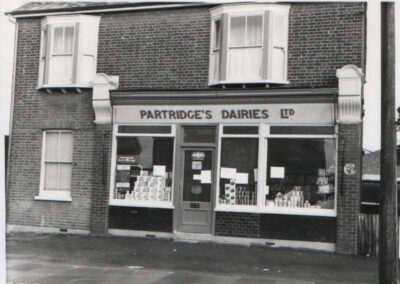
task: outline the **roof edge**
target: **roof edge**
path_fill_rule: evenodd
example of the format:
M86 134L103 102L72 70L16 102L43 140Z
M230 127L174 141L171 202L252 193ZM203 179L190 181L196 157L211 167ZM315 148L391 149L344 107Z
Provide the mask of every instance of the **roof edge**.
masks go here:
M84 7L63 7L51 9L14 10L13 11L5 12L5 15L13 16L17 18L28 17L36 17L57 14L89 13L101 13L125 11L140 10L149 10L162 9L175 8L194 7L205 6L203 7L219 5L219 2L211 3L203 1L155 1L153 2L145 1L142 2L122 3L110 3L104 4L104 3L97 5L92 5Z

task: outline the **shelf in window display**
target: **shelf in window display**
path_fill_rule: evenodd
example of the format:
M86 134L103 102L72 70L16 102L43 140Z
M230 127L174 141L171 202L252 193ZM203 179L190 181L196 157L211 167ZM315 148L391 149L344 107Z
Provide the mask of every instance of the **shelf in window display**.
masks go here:
M114 206L135 207L141 207L158 208L173 209L174 207L171 201L167 202L168 201L158 201L140 200L142 201L123 199L114 199L110 200L109 205Z
M334 209L334 186L331 184L318 185L318 188L321 188L325 191L314 191L314 196L306 195L302 186L293 186L293 188L287 192L284 193L280 191L277 191L274 197L270 196L266 193L265 205L266 207L279 208L299 208L322 209ZM323 200L319 199L321 198L322 196ZM305 197L308 196L308 198Z
M264 206L254 206L238 205L218 204L215 209L215 211L220 212L237 212L248 213L271 214L290 215L319 216L336 217L336 211L333 209L326 209L314 207L304 208L306 207L286 207Z

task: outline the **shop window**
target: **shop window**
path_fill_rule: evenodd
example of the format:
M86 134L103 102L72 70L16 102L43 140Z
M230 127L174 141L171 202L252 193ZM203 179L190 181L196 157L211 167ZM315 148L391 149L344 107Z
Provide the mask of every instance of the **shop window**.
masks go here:
M148 134L144 133L132 135L124 134L127 129L133 130L135 127L130 128L127 126L123 128L118 127L120 135L125 135L116 137L115 174L111 203L121 201L123 205L153 205L172 204L172 198L173 159L174 147L174 137L169 137L164 134L160 134L160 137L154 134L160 128L156 126L152 129L148 129ZM169 126L170 132L172 128ZM141 130L141 128L136 129Z
M56 87L89 87L96 74L96 65L98 28L100 17L96 16L77 15L71 16L50 16L45 18L42 22L41 50L40 61L39 80L38 85L45 88Z
M288 25L289 5L263 4L243 4L241 5L224 5L210 10L212 20L211 31L211 42L209 76L209 84L256 83L287 83L287 59Z
M219 175L219 196L218 200L219 204L234 205L242 205L253 206L257 205L257 178L256 174L258 161L258 138L247 138L221 137L221 144L220 168Z
M298 139L293 138L289 139L274 138L268 140L266 182L266 192L265 205L269 207L292 208L329 209L334 209L335 203L336 148L334 139Z
M71 200L70 190L71 192L72 167L73 145L73 136L71 131L58 130L52 130L43 132L43 147L41 173L41 181L40 192L36 199Z

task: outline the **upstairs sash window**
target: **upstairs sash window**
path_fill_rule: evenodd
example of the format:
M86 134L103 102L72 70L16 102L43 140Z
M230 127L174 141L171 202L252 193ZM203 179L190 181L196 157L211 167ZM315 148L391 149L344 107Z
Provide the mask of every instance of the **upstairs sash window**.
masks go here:
M289 6L278 4L240 4L238 5L223 5L210 10L212 22L211 29L211 43L209 77L209 84L232 84L263 83L272 83L287 84L287 56Z
M90 87L96 72L97 45L98 39L98 29L100 18L99 16L78 15L58 16L50 16L43 19L42 24L41 49L38 88L49 88L84 87Z

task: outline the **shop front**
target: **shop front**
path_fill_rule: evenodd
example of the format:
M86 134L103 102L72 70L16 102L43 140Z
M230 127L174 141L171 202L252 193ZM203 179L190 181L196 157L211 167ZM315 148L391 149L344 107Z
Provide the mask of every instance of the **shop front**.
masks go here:
M280 103L246 104L118 105L114 107L114 125L110 200L109 229L178 233L192 233L251 238L282 238L281 233L285 231L286 239L300 239L304 241L315 241L334 242L336 231L337 139L334 122L334 101L329 102L307 103ZM284 229L289 225L299 226L299 222L307 223L294 236L289 233L294 227ZM308 235L317 226L317 236Z

